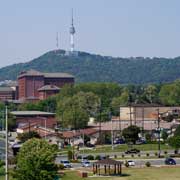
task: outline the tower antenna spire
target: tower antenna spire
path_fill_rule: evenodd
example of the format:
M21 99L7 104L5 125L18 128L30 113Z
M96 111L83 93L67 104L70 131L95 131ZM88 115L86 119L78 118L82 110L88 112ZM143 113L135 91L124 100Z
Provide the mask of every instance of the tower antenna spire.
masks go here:
M71 25L69 33L70 31L70 50L73 54L74 50L74 45L75 47L74 42L74 36L75 32L74 21L73 13L73 9L72 8L71 21Z
M56 36L56 48L58 51L59 47L59 33L57 31Z
M73 27L74 23L73 12L73 8L72 7L71 16L71 24Z

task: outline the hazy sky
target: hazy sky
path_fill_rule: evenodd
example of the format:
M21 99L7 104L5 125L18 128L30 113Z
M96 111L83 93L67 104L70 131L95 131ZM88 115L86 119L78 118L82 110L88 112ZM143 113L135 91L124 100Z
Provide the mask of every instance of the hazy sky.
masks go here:
M0 0L0 67L11 64L21 62L25 62L37 57L46 52L55 48L56 43L55 38L57 30L60 34L60 47L63 49L69 49L69 32L71 9L73 6L74 10L74 18L76 31L75 38L75 48L78 50L105 55L119 56L123 57L136 56L149 56L174 57L180 55L180 0Z

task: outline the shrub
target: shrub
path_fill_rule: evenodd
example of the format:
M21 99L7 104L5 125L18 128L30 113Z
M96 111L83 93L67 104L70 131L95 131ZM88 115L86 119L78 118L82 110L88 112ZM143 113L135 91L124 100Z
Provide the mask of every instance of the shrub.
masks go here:
M69 161L72 163L78 163L80 161L76 159L73 159Z
M100 155L97 155L95 158L96 160L100 160L101 159Z
M156 152L153 154L156 156L158 156L158 153Z
M124 165L126 166L124 167L129 167L129 165L128 161L125 161Z
M83 156L79 155L78 154L77 159L82 159L82 157Z
M72 151L69 150L68 153L68 160L69 160L73 159L73 155Z
M138 154L138 157L141 157L141 154Z
M118 158L117 157L117 155L114 155L114 159Z
M131 154L132 159L134 156L134 154Z
M150 167L151 165L152 164L148 161L145 163L146 167Z
M5 162L1 160L0 161L0 167L4 166L5 164Z
M149 153L146 153L146 156L149 157Z
M167 154L167 151L164 151L164 154Z
M13 165L17 163L17 158L15 157L12 157L8 158L8 163L11 165Z
M59 164L58 167L58 169L63 170L65 168L63 164Z
M121 155L123 159L125 156L124 154Z
M1 176L5 175L5 171L4 167L0 167L0 176Z
M94 160L94 156L92 155L88 155L87 158L89 160Z

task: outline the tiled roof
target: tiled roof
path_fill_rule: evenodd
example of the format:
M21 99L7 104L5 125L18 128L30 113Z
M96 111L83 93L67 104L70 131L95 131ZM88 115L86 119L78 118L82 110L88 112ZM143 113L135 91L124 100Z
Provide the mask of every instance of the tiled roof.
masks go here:
M90 135L94 134L98 132L98 130L94 128L89 128L87 129L83 129L75 131L66 131L62 132L64 138L70 138L82 135L84 134L85 135Z
M94 164L105 165L113 165L122 164L122 162L120 161L118 161L108 158L107 159L103 159L96 162L94 162Z

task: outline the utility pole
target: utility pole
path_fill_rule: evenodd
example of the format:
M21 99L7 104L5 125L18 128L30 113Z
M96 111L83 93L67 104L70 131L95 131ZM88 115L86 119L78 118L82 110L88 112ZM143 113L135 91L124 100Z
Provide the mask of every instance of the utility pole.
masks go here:
M131 105L131 101L130 103L130 126L132 126L132 112Z
M5 180L6 180L10 179L8 177L8 108L6 103L5 107L6 111L6 124L5 122L6 126L6 144L5 151L6 149L5 158Z
M100 101L99 112L100 113L99 116L100 114L99 121L99 144L101 144L101 112L102 110L101 103Z
M120 138L121 136L121 107L119 107L119 126Z
M142 136L144 136L144 106L143 104L142 111Z
M109 117L109 118L111 122L111 140L112 150L114 150L114 137L113 126L113 122L112 117L111 110L110 108Z
M160 144L160 117L159 108L157 109L158 117L158 157L160 158L161 153Z

